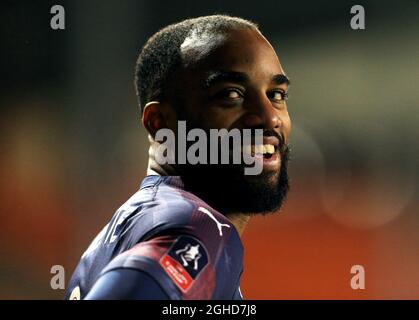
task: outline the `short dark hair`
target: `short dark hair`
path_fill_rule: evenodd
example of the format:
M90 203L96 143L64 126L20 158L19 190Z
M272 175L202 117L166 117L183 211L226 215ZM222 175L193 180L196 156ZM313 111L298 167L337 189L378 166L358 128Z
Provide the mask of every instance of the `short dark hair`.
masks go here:
M143 112L144 106L150 101L156 100L160 101L164 100L169 81L171 80L171 76L182 63L182 59L180 47L187 37L193 33L198 36L206 33L215 34L224 34L232 30L250 28L258 30L258 26L253 22L241 18L224 15L211 15L185 20L168 26L155 33L146 43L140 53L136 64L135 73L135 87L141 112Z

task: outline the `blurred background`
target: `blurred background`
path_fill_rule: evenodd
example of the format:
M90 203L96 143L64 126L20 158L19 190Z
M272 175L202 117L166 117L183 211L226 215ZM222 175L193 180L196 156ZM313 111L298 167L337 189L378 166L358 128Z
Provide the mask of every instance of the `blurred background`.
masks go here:
M419 134L419 1L413 1L266 1L126 1L4 1L0 4L0 137L1 141L0 164L0 299L63 299L64 290L51 290L51 265L64 265L68 281L82 253L96 234L108 221L116 209L136 191L145 174L148 147L145 131L141 128L133 83L134 66L138 52L148 37L167 24L195 16L217 13L236 15L256 21L276 49L283 65L292 82L288 107L293 120L291 173L292 189L288 201L280 215L255 218L244 234L245 268L242 280L242 291L246 299L419 299L419 160L417 142ZM366 30L352 30L350 8L361 3L366 10ZM65 30L52 30L50 9L56 3L65 7ZM353 290L350 285L352 265L362 265L365 269L365 290Z

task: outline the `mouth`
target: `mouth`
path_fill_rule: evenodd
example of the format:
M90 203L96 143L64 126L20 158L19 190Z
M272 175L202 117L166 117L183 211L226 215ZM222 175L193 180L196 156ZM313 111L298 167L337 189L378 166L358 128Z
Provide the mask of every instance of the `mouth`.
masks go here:
M270 158L274 155L278 153L279 146L280 142L278 138L271 136L265 136L263 139L263 143L261 144L255 144L254 142L250 145L244 146L244 152L250 153L253 156L262 156L265 158Z
M280 156L279 152L280 146L279 140L275 137L269 136L271 137L264 137L263 144L254 144L243 146L243 152L249 154L256 159L254 161L263 161L263 169L269 171L275 170L279 170L280 166Z
M276 145L264 143L265 144L256 145L254 144L246 146L245 145L243 149L245 153L249 154L253 157L262 157L266 159L270 159L272 157L277 153L278 149Z

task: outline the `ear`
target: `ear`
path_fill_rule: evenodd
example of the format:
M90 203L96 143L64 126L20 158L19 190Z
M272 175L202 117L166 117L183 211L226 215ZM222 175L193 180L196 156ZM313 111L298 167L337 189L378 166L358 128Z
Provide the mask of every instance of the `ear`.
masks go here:
M156 101L153 101L146 104L143 111L142 118L142 124L153 138L158 130L164 128L168 128L168 122L163 108L160 102Z

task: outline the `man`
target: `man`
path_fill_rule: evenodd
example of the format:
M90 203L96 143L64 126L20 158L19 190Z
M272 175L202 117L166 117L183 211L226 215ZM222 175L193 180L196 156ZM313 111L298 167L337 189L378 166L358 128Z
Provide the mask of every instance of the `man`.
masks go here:
M291 125L286 103L289 82L272 47L254 23L238 18L220 15L191 19L166 27L150 38L140 53L136 68L136 87L142 114L142 123L148 131L150 142L148 176L143 180L140 190L121 207L84 254L71 280L66 298L74 299L243 299L239 287L242 270L243 249L240 237L252 215L278 212L288 190L287 164L289 151L287 146ZM259 175L244 175L245 164L216 164L162 163L156 156L162 143L155 138L160 129L169 129L178 134L178 121L186 121L188 129L200 128L207 132L212 129L262 130L263 145L260 149L253 145L251 152L263 167Z

